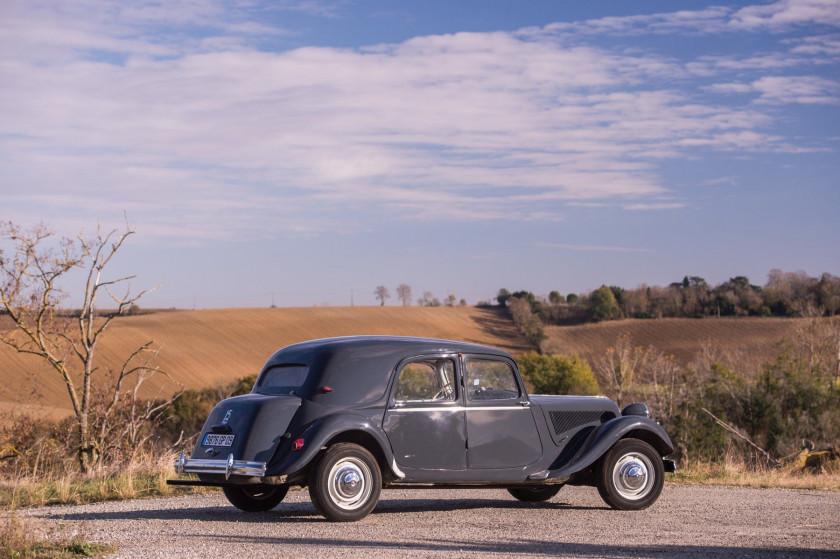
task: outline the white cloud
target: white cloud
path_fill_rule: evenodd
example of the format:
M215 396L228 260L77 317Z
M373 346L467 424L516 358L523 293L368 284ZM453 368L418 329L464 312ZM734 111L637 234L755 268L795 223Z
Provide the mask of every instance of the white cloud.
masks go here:
M791 50L792 53L813 57L822 55L826 55L836 60L840 55L840 34L830 34L817 36L807 37L793 41L796 45Z
M840 83L818 76L766 76L749 83L724 83L707 86L703 89L719 93L757 93L761 95L755 101L759 103L780 104L792 103L805 104L837 104L840 100Z
M773 120L758 107L726 106L699 101L692 90L696 75L669 57L568 44L536 32L465 33L419 37L400 43L349 49L306 47L279 53L255 50L252 38L285 31L254 22L246 4L186 0L164 10L154 2L127 5L107 0L54 5L41 1L5 3L0 21L0 48L0 75L0 187L5 201L14 197L16 211L61 221L68 215L121 215L124 209L159 235L200 239L245 237L291 231L301 234L365 227L345 216L353 213L401 218L561 220L563 205L613 203L631 210L676 209L684 204L660 201L666 190L656 172L662 160L685 157L701 148L747 151L797 151L783 137L759 131ZM751 81L711 85L712 92L758 93L763 103L829 102L836 83L824 79L768 77ZM643 25L654 31L724 22L731 9L713 8L702 11L602 20L598 26L620 30ZM319 4L285 4L283 9L315 9ZM720 71L721 61L704 60L712 72ZM156 24L177 32L152 34Z
M751 29L767 28L774 30L809 24L832 26L840 26L840 6L836 0L780 0L771 4L747 6L733 13L730 22L731 27Z
M840 26L840 9L836 0L780 0L770 4L758 4L737 9L724 6L714 6L698 10L688 10L642 15L606 17L571 23L555 23L542 27L525 29L520 32L529 36L562 35L572 33L587 35L611 34L616 35L667 34L679 33L702 34L714 34L746 31L781 31L805 25Z

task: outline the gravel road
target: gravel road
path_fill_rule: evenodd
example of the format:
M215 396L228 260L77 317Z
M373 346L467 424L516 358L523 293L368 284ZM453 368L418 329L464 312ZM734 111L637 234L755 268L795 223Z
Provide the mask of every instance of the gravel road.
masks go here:
M549 503L521 504L502 490L385 490L375 512L360 522L348 524L328 523L315 513L306 491L291 491L282 505L267 513L243 513L229 505L221 493L192 496L30 509L27 513L65 526L63 532L80 530L88 540L117 544L116 557L181 558L220 556L237 557L367 557L531 557L538 556L593 557L749 557L775 558L800 556L840 558L840 492L710 487L668 485L659 501L647 511L623 512L607 510L594 488L565 487Z

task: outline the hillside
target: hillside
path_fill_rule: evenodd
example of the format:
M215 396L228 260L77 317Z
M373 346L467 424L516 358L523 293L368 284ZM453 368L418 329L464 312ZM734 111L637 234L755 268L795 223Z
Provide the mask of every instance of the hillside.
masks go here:
M802 319L768 318L704 318L700 319L664 318L646 320L632 319L574 326L546 326L547 337L542 346L544 351L579 355L588 360L604 354L609 347L613 346L619 337L628 335L633 346L653 347L673 356L684 365L693 359L704 343L708 342L722 348L742 351L752 357L764 360L773 354L774 345L783 338L793 336Z
M143 386L142 396L153 397L159 392L171 393L179 382L188 388L222 385L232 380L256 373L268 357L279 348L299 341L336 336L381 334L431 337L472 342L499 347L515 353L529 350L528 343L516 331L506 315L497 310L468 307L323 307L317 308L265 309L236 309L165 312L119 318L113 322L99 349L105 367L118 367L120 358L150 339L161 346L157 364L173 378L173 383L161 376ZM54 371L44 366L37 358L18 354L7 347L0 345L0 412L25 407L45 416L60 417L71 413L67 392L63 383ZM5 321L1 326L10 326L7 316Z
M531 347L515 330L507 315L497 309L465 307L323 307L282 309L237 309L164 312L118 318L113 324L99 350L105 367L116 367L120 358L150 338L162 347L156 364L172 376L172 382L161 376L143 386L142 397L154 397L160 392L171 393L179 383L190 389L220 385L256 372L272 353L283 346L304 340L336 336L382 334L431 337L472 342L499 347L514 353L528 351ZM588 359L601 355L622 335L628 334L633 344L645 347L653 346L675 356L683 363L690 361L705 341L743 351L755 358L769 357L777 340L794 334L798 321L794 319L762 318L627 320L574 326L546 327L548 338L543 345L543 350L578 355ZM71 413L66 389L57 375L34 357L17 354L5 346L0 346L0 413L13 408L28 409L42 415L61 417Z

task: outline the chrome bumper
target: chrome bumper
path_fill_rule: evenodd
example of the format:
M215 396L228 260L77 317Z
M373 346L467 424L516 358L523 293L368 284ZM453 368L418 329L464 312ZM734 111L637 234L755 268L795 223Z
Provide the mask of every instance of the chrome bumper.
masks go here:
M197 459L186 458L183 451L175 462L175 470L178 475L185 473L193 473L224 474L226 479L233 475L264 477L266 470L266 463L240 460L234 460L233 454L230 454L226 460L219 460Z

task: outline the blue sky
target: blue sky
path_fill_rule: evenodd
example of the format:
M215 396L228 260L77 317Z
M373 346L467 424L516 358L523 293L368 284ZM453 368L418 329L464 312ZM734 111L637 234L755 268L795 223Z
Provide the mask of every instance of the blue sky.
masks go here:
M0 6L0 218L24 224L46 222L63 235L121 225L124 211L137 232L114 267L114 273L137 273L136 287L162 286L142 306L191 308L269 306L347 305L373 304L376 285L410 284L417 299L424 291L476 301L491 299L500 288L581 293L605 283L631 288L643 283L663 285L696 274L715 284L740 274L761 285L770 269L840 274L840 1L788 0L749 3L657 2L427 2L290 0L279 2L191 0L163 2L5 0Z

